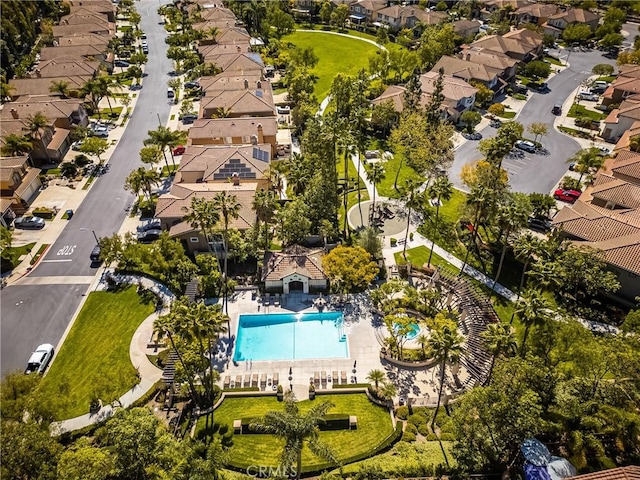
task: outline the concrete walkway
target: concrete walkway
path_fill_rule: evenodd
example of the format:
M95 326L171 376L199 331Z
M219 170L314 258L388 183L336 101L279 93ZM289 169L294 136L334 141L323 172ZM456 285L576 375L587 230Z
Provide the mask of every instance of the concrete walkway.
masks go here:
M167 312L171 303L175 298L174 294L164 285L154 280L144 277L133 275L117 275L108 270L100 277L96 290L106 290L107 284L105 280L107 275L112 275L118 282L127 284L140 285L154 292L162 301L163 309L155 312L148 316L140 325L134 334L130 343L129 354L131 362L139 374L140 382L113 402L102 406L98 412L94 414L89 413L70 419L52 423L51 428L52 433L56 435L83 428L102 421L112 416L119 407L126 408L146 394L162 377L162 371L150 362L146 355L157 354L156 350L148 345L153 336L153 326L156 319L161 315Z
M377 43L370 39L359 37L353 35L331 31L319 30L301 29L297 29L296 32L298 32L328 34L336 35L352 39L358 40L369 43L384 51L388 51L387 48L382 45Z

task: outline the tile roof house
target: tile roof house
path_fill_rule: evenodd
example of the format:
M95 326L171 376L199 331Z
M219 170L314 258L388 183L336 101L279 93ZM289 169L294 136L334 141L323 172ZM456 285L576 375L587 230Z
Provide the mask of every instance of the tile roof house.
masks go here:
M640 153L633 152L629 150L621 150L617 152L616 157L612 157L606 160L604 166L604 172L608 173L616 178L620 179L640 185Z
M268 88L225 91L219 91L217 95L212 94L201 99L199 117L202 118L216 118L263 117L274 117L276 113L274 105L272 92L269 83L267 83Z
M252 207L258 185L258 182L241 182L238 178L235 182L184 183L174 183L167 194L160 195L157 202L155 217L160 218L162 228L168 230L171 237L181 240L186 249L191 253L208 251L207 241L199 230L183 220L190 207L192 198L196 197L211 200L220 192L224 192L228 195L233 195L241 207L237 218L230 219L229 227L243 231L254 225L256 221L256 214ZM218 242L212 242L212 248L217 248Z
M503 73L504 75L504 70L497 68L480 64L472 61L457 57L444 55L430 71L437 72L443 68L444 74L470 82L475 81L482 83L492 90L498 95L504 90L508 83L500 78Z
M241 118L197 119L188 132L188 145L219 145L270 144L272 148L271 155L275 155L277 148L277 118L256 118L249 117Z
M116 22L116 10L113 2L97 2L92 4L81 1L78 2L70 1L70 14L87 13L92 13L106 16L107 21L112 22Z
M216 37L216 43L221 44L236 44L242 42L250 42L251 37L244 28L236 27L232 27L221 30Z
M494 51L505 54L518 61L527 62L536 59L542 52L543 45L542 36L528 29L522 29L506 33L503 35L487 35L473 42L471 46Z
M426 25L434 25L445 21L449 18L448 14L441 12L428 12L420 8L416 5L405 6L401 5L393 5L380 9L376 12L375 19L378 22L389 26L393 29L410 28L414 28L419 23Z
M449 120L455 123L458 122L462 113L472 108L475 103L475 96L478 90L465 81L448 75L443 75L443 92L444 100L441 105L443 119ZM371 102L376 105L389 100L393 102L396 111L401 112L403 108L403 102L404 94L406 89L401 86L390 86L378 97ZM421 88L422 92L421 99L421 106L427 105L430 100L434 90L434 85L439 75L439 73L431 71L420 76Z
M217 58L223 55L249 53L251 47L249 42L242 41L242 42L234 44L206 44L200 41L197 48L200 55L208 61L215 63Z
M583 9L568 9L568 10L549 16L546 22L542 24L545 34L549 34L557 38L561 35L563 30L565 30L568 26L576 24L588 24L593 31L595 31L600 20L600 16Z
M61 38L56 42L54 43L54 47L67 47L87 45L92 45L99 48L106 48L109 42L109 37L90 33L89 34L65 37ZM41 50L41 60L42 58L42 48ZM50 47L42 47L46 49Z
M42 170L30 166L28 156L19 156L17 157L4 157L0 158L0 197L2 201L2 209L0 221L4 226L8 226L15 217L24 214L28 208L34 194L38 192L42 184L39 176Z
M351 19L358 23L370 23L376 21L377 17L377 11L387 7L388 3L384 0L360 0L356 2L350 2L349 8Z
M506 82L514 82L517 71L517 66L520 62L505 54L497 51L475 46L465 47L459 54L459 58L500 70L500 78Z
M631 466L621 467L585 474L565 478L575 480L640 480L640 466L635 466Z
M293 291L300 291L307 293L327 290L327 277L322 268L322 257L325 249L312 249L294 245L277 252L266 252L263 267L262 280L265 284L265 291L280 291L287 294Z
M116 28L114 23L109 22L104 24L94 24L90 23L86 24L66 25L54 25L52 28L53 37L55 41L59 41L61 38L71 36L77 35L81 36L89 34L94 34L106 36L110 38L114 36L116 32Z
M612 110L605 119L602 133L602 137L606 140L611 141L618 141L623 135L631 130L634 123L640 120L640 94L636 94L625 99L622 103L619 108Z
M217 92L221 91L244 90L250 87L263 88L264 83L270 83L264 79L262 74L243 75L238 72L223 72L214 76L201 77L199 82L205 96L217 95Z
M522 6L512 13L512 17L516 19L518 23L529 23L539 25L541 25L547 21L549 17L558 13L559 8L556 4L538 3L534 3L528 5Z
M271 163L271 146L266 144L261 145L225 146L217 146L213 147L191 146L187 147L181 159L179 167L174 180L175 183L228 182L237 177L242 181L258 181L260 188L267 188L267 180L262 181L264 173Z
M14 101L26 96L33 96L38 95L51 96L49 89L53 82L62 81L68 82L69 94L72 97L79 97L80 91L87 81L91 79L93 75L71 75L67 76L42 78L35 78L13 79L8 82L13 89L10 94Z
M227 72L240 72L243 74L257 74L262 73L264 66L259 54L255 53L232 53L228 54L217 54L212 57L204 56L204 61L213 63L224 71Z
M70 59L57 57L57 59L45 60L40 61L31 75L31 78L39 78L71 76L91 76L95 74L100 67L100 61L90 61L79 59Z
M619 104L626 98L632 95L640 93L640 65L621 65L618 67L619 73L615 80L612 82L603 94L603 105Z
M453 28L454 32L462 38L465 39L468 37L477 35L479 33L481 24L478 20L471 20L461 19L453 22Z
M62 58L67 59L74 59L80 62L90 62L97 61L109 68L114 59L114 53L107 51L106 44L86 44L84 45L49 47L43 47L40 52L40 57L41 61L57 60Z
M480 8L481 6L480 15L484 20L488 20L492 13L501 10L508 10L514 11L533 2L530 0L479 0Z

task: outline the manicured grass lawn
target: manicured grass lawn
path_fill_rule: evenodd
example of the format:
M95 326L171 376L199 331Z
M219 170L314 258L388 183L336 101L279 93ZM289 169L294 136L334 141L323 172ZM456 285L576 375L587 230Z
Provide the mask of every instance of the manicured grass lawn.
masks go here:
M320 433L320 438L332 448L339 459L345 459L374 450L379 445L393 432L390 416L384 408L371 403L364 394L319 395L314 402L331 401L335 406L328 412L354 415L358 417L358 430L346 430L324 431ZM233 445L229 451L231 464L236 466L249 465L266 465L277 466L280 461L283 442L270 435L258 434L233 435ZM277 401L276 397L251 397L247 398L227 398L214 413L214 421L232 428L233 420L261 416L272 410L282 411L285 404ZM303 452L303 468L307 470L324 467L325 462L312 454L305 445ZM306 400L299 403L300 412L304 412L311 407L312 401ZM204 429L205 419L201 417L197 426L197 431Z
M45 396L58 396L62 399L60 409L56 413L57 419L66 419L88 413L90 401L95 393L106 403L118 398L137 383L136 371L129 358L129 348L133 334L143 320L154 311L154 306L142 303L134 285L116 292L94 292L90 294L48 373L44 378L40 387Z
M506 111L501 114L496 115L500 117L502 118L509 119L515 118L516 112L510 111Z
M374 45L356 39L352 39L320 31L316 32L296 32L283 38L285 42L290 42L300 48L312 47L319 60L317 65L311 71L317 78L314 94L320 103L329 93L333 79L339 72L348 75L355 75L360 69L368 67L368 57L378 50Z
M610 76L602 76L597 78L596 81L604 81L609 83L614 81L617 77L614 75Z
M401 155L395 155L391 158L383 163L386 174L384 179L377 185L377 191L379 195L394 198L399 198L400 196L394 187L394 183L397 171L401 163ZM422 181L425 179L403 161L398 178L397 185L399 189L404 185L407 179L412 178Z
M545 55L544 60L554 65L559 66L563 66L562 62L561 62L557 59L553 57L547 56L546 57Z
M574 103L571 107L569 112L567 116L574 118L583 117L587 117L595 121L600 121L604 119L607 115L600 112L588 109L582 105Z
M117 120L119 117L124 107L115 107L112 109L107 108L101 110L99 116L98 113L93 114L90 118L95 120L99 119L104 120Z

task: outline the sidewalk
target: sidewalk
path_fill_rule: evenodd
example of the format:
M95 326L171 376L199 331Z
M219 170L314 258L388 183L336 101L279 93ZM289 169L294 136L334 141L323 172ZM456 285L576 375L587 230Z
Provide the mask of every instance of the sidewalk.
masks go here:
M111 404L105 405L95 414L88 413L84 415L70 419L52 423L51 431L56 435L75 430L103 421L112 416L118 407L126 408L143 396L162 378L162 370L153 365L146 356L157 353L153 347L149 347L149 341L153 335L153 325L158 316L166 313L168 308L175 297L171 291L164 285L148 278L131 275L112 275L123 283L134 284L141 284L155 293L162 299L163 310L154 312L143 321L134 334L130 343L129 354L132 365L137 369L140 377L140 382ZM105 290L107 285L104 280L106 273L100 276L96 290Z

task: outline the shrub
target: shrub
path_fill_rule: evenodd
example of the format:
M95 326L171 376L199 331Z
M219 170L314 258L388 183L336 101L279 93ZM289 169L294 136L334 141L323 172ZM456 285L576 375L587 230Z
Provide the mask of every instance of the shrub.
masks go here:
M418 433L418 429L415 424L407 423L405 427L405 433L408 432L414 434L414 435Z
M407 406L401 406L396 409L396 410L395 414L398 419L405 420L408 418L409 414L409 410Z
M81 168L93 162L84 154L75 155L74 162L77 166Z
M517 93L513 95L513 98L517 100L527 100L527 98L524 94L518 93Z
M453 441L455 440L455 436L451 433L442 433L440 436L440 440L445 441Z
M505 110L505 106L499 103L495 103L488 107L488 113L495 115L500 115L504 114Z
M578 189L580 188L580 184L579 179L575 178L572 177L567 175L568 176L563 177L563 178L560 183L561 188L566 189Z
M406 431L403 434L403 435L401 440L407 442L415 442L416 438L416 435L410 432Z
M425 437L428 437L430 434L431 436L431 431L427 423L418 426L418 433L421 435Z
M397 242L397 239L392 237L391 239L390 237L390 244L392 247L396 246Z
M420 414L415 414L415 413L406 418L410 425L411 424L417 427L419 425L426 423L426 420L424 416Z
M430 434L426 435L426 440L429 441L437 441L438 439L437 435L434 433L428 433Z

